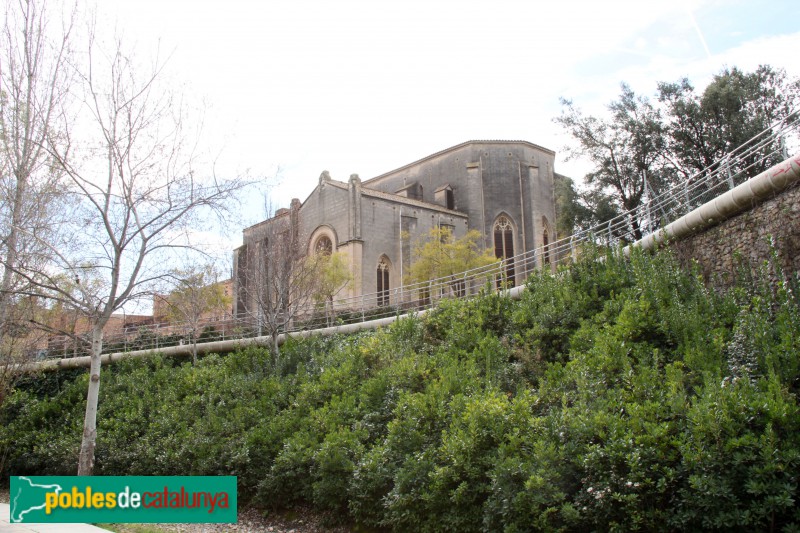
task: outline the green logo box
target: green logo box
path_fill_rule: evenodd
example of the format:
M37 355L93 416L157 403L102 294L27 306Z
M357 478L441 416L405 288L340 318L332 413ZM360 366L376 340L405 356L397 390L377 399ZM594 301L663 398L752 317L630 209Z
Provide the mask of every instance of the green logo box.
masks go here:
M233 476L11 476L10 481L10 519L14 523L237 523L237 478Z

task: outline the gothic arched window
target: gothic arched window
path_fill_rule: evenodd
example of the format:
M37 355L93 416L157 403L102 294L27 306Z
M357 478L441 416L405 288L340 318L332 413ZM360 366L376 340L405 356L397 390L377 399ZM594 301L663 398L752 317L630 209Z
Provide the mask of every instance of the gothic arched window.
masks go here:
M514 287L515 278L514 261L511 259L514 255L514 244L513 228L508 218L504 216L500 216L495 223L494 228L494 241L495 257L504 260L505 270L505 281L510 286Z
M388 260L384 257L382 257L377 266L377 302L378 306L388 306L390 301L389 296L389 292L390 288L389 277L390 266Z
M315 244L314 249L315 254L320 255L331 255L333 251L333 247L331 239L326 235L321 235L317 240Z

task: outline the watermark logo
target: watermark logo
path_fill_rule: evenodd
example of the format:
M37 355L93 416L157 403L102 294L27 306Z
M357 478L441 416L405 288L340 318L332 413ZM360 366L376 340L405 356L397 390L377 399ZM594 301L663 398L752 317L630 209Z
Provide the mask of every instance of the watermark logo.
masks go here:
M12 476L10 482L10 518L12 523L73 523L96 522L123 523L235 523L237 519L236 476Z

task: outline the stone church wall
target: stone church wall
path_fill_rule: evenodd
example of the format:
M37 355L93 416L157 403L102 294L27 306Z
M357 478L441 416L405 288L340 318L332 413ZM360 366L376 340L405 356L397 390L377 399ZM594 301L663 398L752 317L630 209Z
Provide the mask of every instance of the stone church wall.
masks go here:
M320 187L316 188L301 206L300 215L300 228L301 238L306 240L310 238L315 229L324 224L330 227L335 233L337 246L340 246L351 238L348 227L349 216L347 190L339 188L334 184L328 183Z
M467 219L464 215L442 212L420 206L411 205L375 197L365 191L362 197L362 216L364 236L363 292L366 294L375 292L377 288L377 265L383 255L391 263L390 278L390 285L392 289L400 286L402 277L409 265L408 249L403 253L404 244L413 247L413 243L429 234L430 230L442 224L452 227L455 238L463 237L467 231ZM407 237L404 241L401 235L403 231L409 232ZM401 216L406 220L406 226L402 227ZM406 261L402 262L405 255Z
M469 228L479 230L485 236L484 245L490 250L493 245L493 225L499 215L506 214L514 226L514 253L531 250L542 245L545 222L550 226L549 239L552 243L555 239L554 225L553 176L554 152L531 143L519 141L469 141L364 182L365 187L392 193L417 181L422 185L424 201L434 203L436 190L446 185L452 186L456 209L469 215Z
M274 218L244 229L243 244L234 254L234 281L239 312L251 306L242 295L254 290L247 287L248 278L256 279L260 262L258 253L265 253L266 240L271 232L278 231L285 218L296 229L299 242L304 242L310 253L322 234L330 237L336 251L344 254L354 280L336 299L343 300L377 292L380 267L381 288L385 291L387 270L390 290L400 287L412 259L412 246L436 226L449 225L457 239L474 229L483 235L486 249L494 251L494 226L500 216L505 217L513 229L501 241L501 253L508 257L542 246L544 230L555 223L553 195L553 174L554 152L525 141L468 141L362 183L356 174L346 182L333 180L326 171L321 174L318 185L304 202L293 200L289 211L280 210ZM519 270L517 282L522 283L524 274ZM550 242L555 241L555 232L550 230Z

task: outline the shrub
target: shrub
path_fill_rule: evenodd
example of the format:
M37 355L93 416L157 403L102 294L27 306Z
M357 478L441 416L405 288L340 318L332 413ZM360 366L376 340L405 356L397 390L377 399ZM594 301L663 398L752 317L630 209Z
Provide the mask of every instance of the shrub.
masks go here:
M334 517L376 528L429 531L797 529L800 519L796 506L800 465L800 408L798 404L800 317L794 280L783 280L775 287L752 280L724 295L707 290L695 275L682 272L668 254L649 255L634 251L628 259L613 253L591 256L566 270L533 274L519 302L489 294L467 301L445 301L425 317L404 318L379 331L344 337L315 337L287 342L276 359L266 349L250 348L224 356L209 355L194 366L159 357L124 362L104 370L98 420L97 473L106 474L237 474L241 501L276 508L305 503ZM0 409L0 469L4 475L74 473L88 376L84 373L24 379Z

